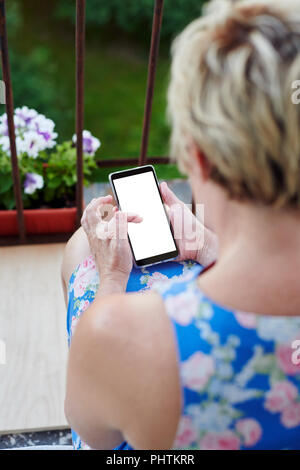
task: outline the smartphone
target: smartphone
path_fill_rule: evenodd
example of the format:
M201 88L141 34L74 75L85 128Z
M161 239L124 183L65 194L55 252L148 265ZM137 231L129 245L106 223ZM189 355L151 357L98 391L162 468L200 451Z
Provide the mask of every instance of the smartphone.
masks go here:
M128 237L133 256L135 267L144 267L173 259L178 256L178 249L174 237L173 232L164 207L163 202L154 168L152 165L147 165L136 168L116 172L109 174L109 180L118 206L121 211L138 213L144 220L139 224L128 223Z

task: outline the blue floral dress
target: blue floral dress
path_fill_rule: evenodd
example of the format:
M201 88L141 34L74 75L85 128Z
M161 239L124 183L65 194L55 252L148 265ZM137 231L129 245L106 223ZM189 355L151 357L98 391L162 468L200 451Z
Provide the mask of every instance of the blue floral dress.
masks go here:
M127 291L143 292L154 288L162 297L166 311L172 321L176 338L183 399L182 411L173 449L300 449L300 355L296 340L300 340L300 317L283 317L263 316L241 311L231 311L213 302L201 292L196 281L202 269L198 264L189 261L180 263L170 262L143 269L133 269L128 282ZM70 279L67 327L70 341L79 317L93 301L99 284L99 279L94 260L91 255L76 268ZM74 449L84 449L89 447L73 432ZM118 449L131 449L130 444L124 443Z

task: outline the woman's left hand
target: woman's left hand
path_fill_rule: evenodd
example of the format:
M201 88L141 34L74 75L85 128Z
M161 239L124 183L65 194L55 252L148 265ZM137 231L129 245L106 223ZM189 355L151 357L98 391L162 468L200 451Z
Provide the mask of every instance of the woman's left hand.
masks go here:
M121 212L111 204L113 200L112 196L106 196L92 200L85 210L81 222L83 228L87 236L91 251L95 259L98 269L101 281L100 286L104 283L108 283L125 290L130 272L132 268L132 253L130 248L127 234L128 232L128 223L139 223L143 220L138 214ZM107 213L106 217L103 215Z

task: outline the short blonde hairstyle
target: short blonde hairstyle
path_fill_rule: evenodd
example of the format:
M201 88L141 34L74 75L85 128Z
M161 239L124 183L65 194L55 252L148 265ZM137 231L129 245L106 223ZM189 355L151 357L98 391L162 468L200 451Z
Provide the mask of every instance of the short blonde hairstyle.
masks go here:
M171 78L168 95L168 110L172 125L171 154L178 159L179 167L185 171L189 157L186 138L187 134L205 155L211 166L211 179L225 188L231 197L240 200L248 200L278 208L300 208L300 106L292 102L293 82L300 79L300 0L249 0L233 1L215 0L209 4L205 15L191 23L174 41L172 48Z

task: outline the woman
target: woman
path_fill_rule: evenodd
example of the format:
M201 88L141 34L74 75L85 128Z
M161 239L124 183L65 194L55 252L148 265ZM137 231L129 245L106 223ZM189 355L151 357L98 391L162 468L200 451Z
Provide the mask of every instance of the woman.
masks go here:
M127 240L99 239L95 235L97 226L109 223L101 219L102 206L113 201L110 196L92 201L85 211L81 229L69 240L63 265L63 280L68 289L68 331L73 335L69 358L65 409L68 420L74 431L75 447L157 449L251 449L300 448L300 368L295 341L300 339L300 296L299 289L300 255L300 107L292 103L293 82L300 78L300 5L298 0L249 0L242 2L214 2L210 13L190 24L175 42L168 100L172 126L172 153L189 177L195 201L205 205L205 222L204 245L199 238L199 249L188 251L186 231L179 241L180 260L155 266L141 272L132 268L132 259ZM172 221L181 210L188 211L163 182L161 190ZM128 223L139 223L139 217L114 211L111 221L126 229ZM189 225L195 222L190 212Z

